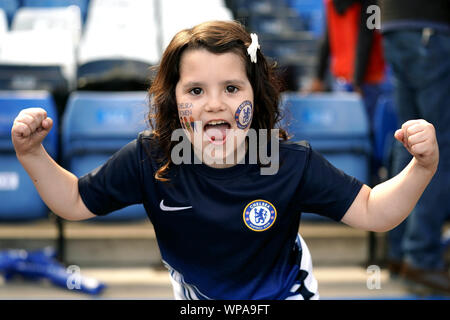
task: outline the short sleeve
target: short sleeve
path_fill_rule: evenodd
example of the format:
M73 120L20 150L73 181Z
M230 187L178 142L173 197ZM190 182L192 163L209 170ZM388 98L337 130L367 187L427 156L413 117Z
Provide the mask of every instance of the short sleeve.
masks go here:
M303 176L300 184L298 197L301 199L301 208L302 212L316 213L330 218L336 221L340 221L351 205L361 189L363 184L355 178L348 175L341 170L335 167L321 155L310 148L309 153Z
M139 151L137 146L138 142L134 140L118 151L101 166L87 174L79 178L78 183L79 192L82 199L87 208L93 213L97 215L104 215L127 206L135 204L142 203L142 190L140 181Z

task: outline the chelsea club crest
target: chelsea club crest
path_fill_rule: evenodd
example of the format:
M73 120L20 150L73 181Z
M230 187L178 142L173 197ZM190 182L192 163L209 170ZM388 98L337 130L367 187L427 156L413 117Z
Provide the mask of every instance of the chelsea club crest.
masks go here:
M245 208L243 214L243 219L246 226L250 229L258 232L268 230L274 223L276 219L277 213L276 209L273 204L265 200L256 200L249 203Z
M241 129L245 129L250 125L252 118L252 109L253 111L252 103L248 100L247 100L242 103L241 104L236 111L235 116L235 120L238 128Z

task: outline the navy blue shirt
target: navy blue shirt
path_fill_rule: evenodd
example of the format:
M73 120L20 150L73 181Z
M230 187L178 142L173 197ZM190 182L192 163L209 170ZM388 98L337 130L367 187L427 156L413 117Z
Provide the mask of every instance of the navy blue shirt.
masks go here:
M161 155L153 136L145 132L110 158L105 164L79 179L79 192L87 208L96 215L103 215L128 205L143 203L154 228L163 261L171 272L172 278L183 285L187 298L240 299L284 299L293 295L291 288L302 281L302 271L298 268L302 258L302 249L297 238L301 212L314 212L337 221L341 220L360 190L362 183L334 167L306 144L286 142L280 142L280 166L276 175L261 175L259 165L240 164L224 169L216 169L203 164L189 164L173 165L169 173L170 183L157 181L153 176L161 164L156 158Z

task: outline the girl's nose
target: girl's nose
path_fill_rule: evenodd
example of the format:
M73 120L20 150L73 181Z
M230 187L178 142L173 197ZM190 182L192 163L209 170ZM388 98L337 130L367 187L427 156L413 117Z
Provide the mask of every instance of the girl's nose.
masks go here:
M205 106L205 111L210 112L217 112L225 110L226 108L225 104L219 95L213 95L209 96Z

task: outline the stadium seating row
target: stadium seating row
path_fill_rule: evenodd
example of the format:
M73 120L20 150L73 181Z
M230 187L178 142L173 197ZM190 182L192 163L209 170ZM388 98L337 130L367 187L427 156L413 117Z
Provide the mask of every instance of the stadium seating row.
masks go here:
M94 169L104 162L117 150L136 137L137 133L147 128L148 97L146 91L132 92L97 92L79 91L71 93L61 124L55 123L50 135L45 140L46 148L55 159L59 158L62 165L78 177ZM287 127L294 140L307 140L331 162L340 169L368 183L368 169L371 150L367 120L361 99L356 94L318 94L305 97L297 94L284 94L282 106L286 115L283 126ZM56 120L54 103L49 92L27 91L0 92L0 146L1 150L0 165L0 221L40 219L47 216L48 210L40 199L30 179L16 158L11 141L10 132L13 119L24 106L38 106L45 107L52 118ZM105 217L96 218L103 221L117 221L141 219L146 215L141 205L126 208ZM314 215L304 214L305 219L321 219ZM61 132L61 150L58 150L58 132Z
M61 164L76 175L80 176L94 169L109 158L118 149L136 137L137 133L145 129L146 100L147 92L98 93L90 92L76 92L71 95L61 126L57 121L55 104L50 93L43 91L2 91L0 95L0 200L2 204L0 211L0 221L21 221L41 219L47 217L48 210L40 198L31 180L17 159L11 141L10 132L13 120L23 107L44 107L51 118L55 120L53 128L44 142L45 147L54 159L60 159ZM118 211L113 215L96 220L132 220L146 217L142 206L134 206ZM58 150L59 143L59 132L61 132L61 150Z
M158 63L164 49L176 32L206 20L217 19L228 20L236 18L247 24L250 31L259 33L264 54L277 60L279 64L294 72L296 77L288 89L296 90L307 82L313 71L318 40L323 30L322 1L306 1L281 0L253 1L195 0L191 1L177 0L148 0L144 1L126 0L52 0L42 1L0 0L0 78L0 90L49 90L60 95L75 90L142 90L147 86L152 74L149 68ZM238 16L246 9L248 14L244 17ZM4 19L9 16L9 22Z
M297 91L308 86L314 75L320 36L321 38L325 25L322 0L302 0L298 1L290 0L233 0L227 2L236 18L244 22L249 30L258 34L262 50L266 57L273 58L281 68L286 90L291 91Z
M316 37L320 37L323 33L325 25L324 20L324 9L322 0L267 0L263 1L259 0L235 0L235 12L249 16L250 20L250 26L258 32L267 32L280 34L288 29L299 31L311 31ZM281 21L276 18L283 18Z
M372 153L368 120L362 100L357 94L340 92L333 94L316 94L304 96L291 93L284 94L283 98L284 114L284 125L294 140L305 140L309 142L312 148L319 152L336 167L370 185L370 160ZM310 213L302 213L302 220L317 221L330 221L329 219Z
M143 89L147 86L150 75L149 68L158 63L163 50L175 32L209 19L229 20L233 18L231 12L221 0L214 1L200 0L189 2L178 0L149 0L143 1L127 0L49 1L24 1L24 7L17 7L12 17L11 28L5 32L5 20L0 25L0 88L4 90L45 90L70 92L76 89L95 90L104 83L116 80L121 83L136 83L141 85L133 88ZM77 5L61 7L64 3ZM86 14L86 20L83 24L83 15Z
M5 12L8 19L8 25L12 22L14 16L19 9L23 7L32 8L57 8L71 6L77 6L82 14L83 19L86 17L90 0L0 0L0 8Z
M47 216L48 210L40 198L38 193L33 190L34 186L31 180L17 159L12 145L10 133L13 120L24 106L35 107L45 106L48 111L48 115L53 118L56 116L56 109L51 95L47 92L36 91L28 92L1 92L0 95L0 197L0 221L19 220L33 220L45 217ZM57 129L48 135L44 142L44 145L50 155L55 158L58 152L57 135ZM54 127L58 128L57 120Z

